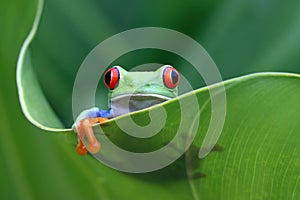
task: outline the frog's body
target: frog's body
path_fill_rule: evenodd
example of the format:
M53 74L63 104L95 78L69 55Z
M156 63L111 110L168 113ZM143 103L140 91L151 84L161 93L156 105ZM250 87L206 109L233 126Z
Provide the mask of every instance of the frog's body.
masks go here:
M89 145L87 148L91 153L95 153L99 151L100 147L100 143L95 138L91 126L108 118L113 118L117 116L149 107L153 105L161 103L177 96L177 86L180 79L180 75L174 68L169 65L165 65L153 72L129 72L118 66L113 67L106 72L104 76L104 82L109 89L108 99L109 99L109 110L102 110L96 107L84 111L78 116L74 125L73 126L74 130L78 133L79 143L77 150L81 155L80 148L85 148L82 141L85 135L89 141Z

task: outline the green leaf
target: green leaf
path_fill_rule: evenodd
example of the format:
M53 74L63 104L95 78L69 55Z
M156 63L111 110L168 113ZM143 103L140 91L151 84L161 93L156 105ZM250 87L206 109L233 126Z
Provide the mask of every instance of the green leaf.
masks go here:
M218 143L222 150L210 153L207 157L199 162L198 153L210 121L211 109L207 87L195 91L201 108L201 118L198 133L191 148L184 157L165 169L155 172L137 175L118 172L107 167L90 157L80 158L71 154L72 146L61 142L62 136L51 142L55 156L44 143L36 144L35 149L39 150L48 149L48 161L54 161L57 170L53 170L53 177L59 179L62 172L69 172L61 184L66 183L66 197L84 197L83 192L87 192L85 197L109 199L123 199L127 198L146 199L160 198L167 199L270 199L296 199L300 197L299 122L300 79L298 75L288 74L262 73L234 79L224 82L226 88L227 102L227 112L225 125ZM45 86L40 87L41 78L35 77L44 61L48 72L56 74L52 71L51 64L42 58L36 58L40 46L48 47L48 44L43 44L40 34L29 52L29 43L32 38L39 20L39 13L32 33L26 41L20 54L18 66L18 86L21 105L25 115L33 124L47 131L64 131L69 135L74 133L68 129L63 129L67 123L60 123L67 120L62 118L67 112L61 108L66 104L53 103L55 95L49 95ZM159 107L148 109L114 119L101 126L104 132L108 134L111 140L122 148L138 152L143 152L160 148L174 137L174 126L180 122L177 114L180 110L177 99L173 100L162 104L170 115L164 130L156 136L146 140L138 139L132 139L119 129L116 122L132 117L139 124L145 124L148 120L148 112ZM54 81L51 91L58 90L60 100L64 98L65 92L69 94L70 90L64 90L59 82ZM50 60L57 49L45 49L44 55ZM100 142L102 134L100 127L96 125L95 130ZM86 38L95 37L84 29L81 34ZM72 85L72 78L68 78L59 73L68 84ZM178 98L189 100L193 95L185 94ZM66 73L73 72L75 68L70 69L67 67L61 70ZM79 185L81 179L92 185ZM39 197L44 195L32 190L32 194ZM205 173L205 178L196 178L199 173ZM68 166L71 171L63 170L63 165ZM40 187L44 190L48 183L43 183ZM69 5L63 3L62 8L66 9ZM37 186L38 180L31 180ZM33 167L28 161L27 168ZM70 156L66 162L64 155ZM38 155L40 159L44 155ZM41 174L47 173L43 170ZM54 136L46 135L50 138ZM71 138L72 142L76 138ZM55 179L51 179L53 184Z
M225 82L227 100L227 109L226 122L218 143L224 151L211 153L208 157L201 161L200 167L191 163L197 162L197 152L188 151L187 162L187 173L190 179L184 176L186 169L178 167L175 162L176 174L184 174L178 177L174 176L170 167L161 171L146 175L136 179L134 175L116 175L117 172L111 171L103 176L103 180L109 180L110 184L129 181L132 185L140 190L147 189L152 189L169 198L183 198L174 194L175 186L188 189L190 181L192 188L192 193L187 189L183 190L181 194L210 199L220 198L229 199L244 197L263 198L268 198L284 196L299 197L300 178L299 173L299 135L300 127L297 122L299 118L300 82L299 76L291 74L261 73L230 80ZM104 132L110 135L110 139L115 143L128 150L141 152L150 151L161 147L172 139L176 133L176 124L180 124L180 116L175 113L180 113L180 107L178 100L188 100L196 93L199 105L209 99L208 88L203 88L162 104L158 106L117 118L101 125ZM25 53L24 61L19 64L19 89L22 95L20 100L24 110L33 122L43 124L42 128L49 130L59 125L57 118L51 110L36 81L28 55ZM161 105L166 109L168 116L165 128L156 136L146 140L142 139L133 139L119 129L116 123L132 116L137 124L143 124L148 117L148 111L157 110ZM192 146L199 149L210 121L210 103L201 105L201 119L197 136ZM170 181L163 187L158 187L158 183L162 181L162 177L156 175L169 170L171 171L169 175L163 175ZM193 178L197 172L205 173L207 177L198 179ZM95 131L100 141L102 132L96 126ZM150 186L148 179L154 177ZM220 87L219 83L214 87Z
M227 100L227 112L225 125L218 143L224 150L217 152L213 152L201 162L200 171L206 174L205 178L193 181L193 187L199 198L208 199L298 199L300 196L300 139L299 141L300 126L298 122L300 115L300 85L299 76L279 75L281 76L263 76L250 79L241 78L235 85L226 90Z
M17 83L19 94L20 102L24 113L28 120L40 128L51 131L62 131L63 126L55 114L44 95L41 89L35 73L32 68L31 57L29 52L28 47L34 36L36 32L40 19L43 5L40 1L39 5L34 23L32 28L21 49L18 62L17 71Z

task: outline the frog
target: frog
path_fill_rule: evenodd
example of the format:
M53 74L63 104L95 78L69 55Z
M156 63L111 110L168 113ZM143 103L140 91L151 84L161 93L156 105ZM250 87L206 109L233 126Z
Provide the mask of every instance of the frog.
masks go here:
M162 103L178 96L178 85L180 81L180 74L172 65L163 65L155 71L127 71L120 66L116 65L107 70L104 74L103 81L108 89L108 109L104 110L97 107L90 108L81 112L76 119L72 127L77 134L77 145L76 150L79 155L84 155L88 153L95 154L99 152L101 145L95 136L93 129L93 125L106 122L108 120L125 114L140 110ZM88 143L86 146L83 141L86 136Z

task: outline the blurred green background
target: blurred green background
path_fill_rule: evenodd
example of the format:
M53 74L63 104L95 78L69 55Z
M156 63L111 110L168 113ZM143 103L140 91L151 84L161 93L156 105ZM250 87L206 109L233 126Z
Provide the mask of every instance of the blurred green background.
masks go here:
M209 53L217 65L224 79L260 71L269 71L300 72L300 2L296 0L289 0L284 2L277 0L246 0L236 1L230 0L174 1L168 0L160 1L156 0L147 2L137 1L100 1L92 0L75 2L68 0L53 0L46 2L39 29L31 48L33 63L41 85L50 104L66 126L70 126L72 122L71 111L71 93L76 71L85 57L98 43L111 36L122 31L133 28L151 26L170 28L184 33L198 41ZM104 173L110 173L110 169L103 167L89 156L79 157L74 153L74 148L67 137L61 134L48 133L35 127L26 120L22 113L18 99L15 76L17 59L21 46L29 31L33 22L37 6L37 1L12 0L7 2L1 1L0 12L0 72L1 76L0 81L0 193L1 199L98 199L119 198L123 195L115 191L110 191L114 186L110 185L106 190L103 185L104 180L98 178L94 181L93 170L100 167ZM150 62L168 62L181 69L185 76L189 77L194 87L200 87L204 83L192 77L193 72L185 71L183 65L184 61L165 52L150 51L143 51L124 56L115 62L124 63L128 69L137 65ZM152 185L149 189L145 188L142 192L154 198L156 194L151 194ZM119 185L126 184L127 176L116 172L115 177L124 177L124 182ZM105 104L105 95L100 94L99 101ZM140 180L132 179L136 182Z

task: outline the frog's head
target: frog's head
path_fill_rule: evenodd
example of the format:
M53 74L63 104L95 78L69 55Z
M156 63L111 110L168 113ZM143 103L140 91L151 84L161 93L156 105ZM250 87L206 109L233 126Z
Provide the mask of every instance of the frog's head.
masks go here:
M109 95L108 93L110 107L113 109L114 113L118 112L119 114L114 115L118 115L133 111L142 109L162 102L168 100L177 96L178 91L177 87L180 80L180 76L176 69L169 65L164 65L155 71L135 72L128 72L120 66L115 66L106 71L104 78L104 82L109 90ZM123 111L129 106L128 111Z

